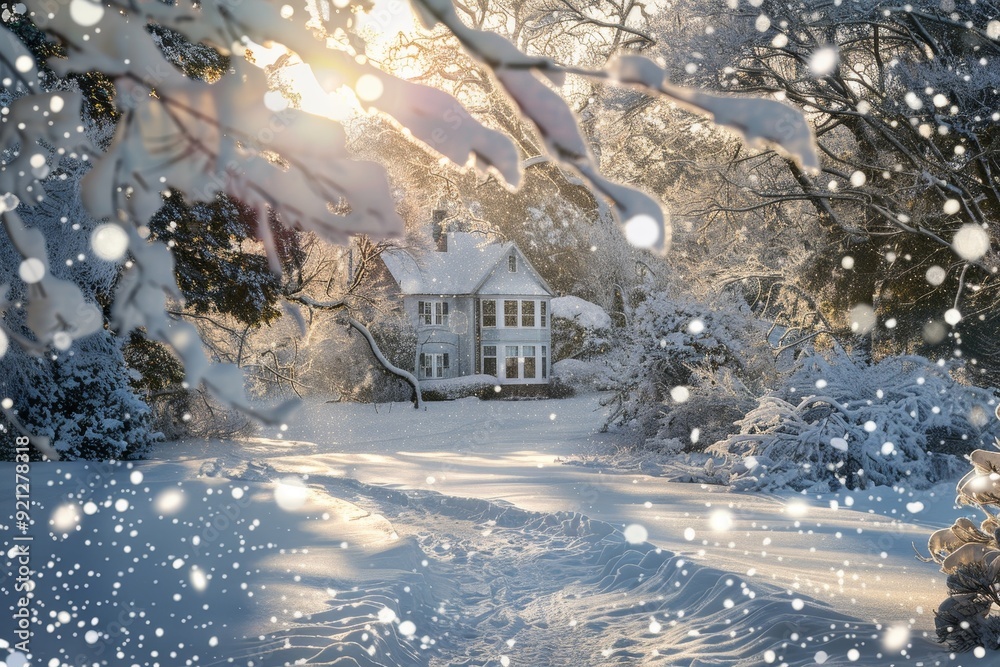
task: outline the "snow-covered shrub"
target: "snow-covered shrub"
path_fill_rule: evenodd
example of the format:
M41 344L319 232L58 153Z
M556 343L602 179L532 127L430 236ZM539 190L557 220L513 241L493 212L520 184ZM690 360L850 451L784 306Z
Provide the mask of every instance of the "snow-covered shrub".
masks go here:
M479 374L454 378L425 380L420 382L423 399L429 401L451 400L468 397L488 398L495 393L495 387L499 385L496 377L488 375Z
M17 216L7 211L0 233L0 347L0 395L12 399L15 417L32 435L47 437L58 455L69 458L119 459L136 457L159 437L151 423L146 405L132 392L122 350L122 341L104 328L104 317L98 305L114 289L121 271L117 264L90 255L90 238L100 224L87 214L81 201L80 182L87 167L67 158L64 172L50 175L44 182L44 197L40 202L20 204ZM45 257L43 280L26 284L21 278L22 254L30 248L36 260ZM47 327L49 339L39 337L33 327Z
M752 400L777 373L766 340L766 327L755 319L744 304L730 302L709 306L692 301L674 300L659 292L651 295L635 308L623 333L623 348L613 368L615 385L609 422L628 427L639 441L656 448L675 450L681 448L678 438L688 441L694 428L702 429L707 437L697 439L701 447L712 442L708 435L728 428L728 421L742 414L742 408L752 406ZM674 413L678 411L690 413L687 417Z
M570 358L555 362L552 367L552 382L558 382L566 385L575 391L581 393L610 390L614 388L614 384L611 374L611 368L608 361L604 360L587 361Z
M124 361L118 340L107 332L99 332L75 342L71 349L54 360L44 363L33 359L22 365L23 377L15 381L21 388L21 394L13 398L23 423L33 434L49 438L51 446L65 459L130 459L138 457L163 436L151 430L151 416L148 408L133 392L123 371ZM12 361L17 353L11 349L2 361Z
M929 558L940 565L942 572L946 573L949 596L936 611L935 620L937 638L952 650L963 652L979 647L995 649L1000 645L1000 606L997 602L997 589L1000 584L1000 523L995 516L1000 503L1000 452L976 450L969 456L974 468L957 484L958 502L979 508L987 517L978 525L964 517L958 519L951 527L936 531L928 540Z
M754 394L737 376L734 372L726 368L696 367L694 377L690 386L688 399L682 402L672 402L668 409L664 407L658 420L658 430L649 443L658 450L667 452L702 451L707 446L727 437L738 429L735 425L754 406Z
M606 353L610 348L610 342L612 321L609 315L599 306L575 296L563 296L551 300L551 339L553 359L556 362L567 359L575 359L588 360Z
M837 350L828 358L819 354L808 355L778 391L766 395L739 423L739 432L711 446L710 452L741 458L734 469L736 486L749 488L834 489L842 485L852 488L894 484L905 480L908 486L920 487L939 480L955 470L956 458L933 451L942 448L955 452L954 442L965 443L965 452L990 443L999 431L989 418L997 397L985 390L957 383L951 375L949 366L916 356L888 357L874 364Z

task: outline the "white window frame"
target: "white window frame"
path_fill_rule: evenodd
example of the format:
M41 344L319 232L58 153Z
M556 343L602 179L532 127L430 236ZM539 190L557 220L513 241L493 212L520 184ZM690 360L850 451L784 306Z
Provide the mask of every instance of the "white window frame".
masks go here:
M515 344L497 344L497 353L503 352L502 356L497 356L497 378L507 384L541 384L547 382L549 374L548 361L548 345L543 345L539 343ZM527 377L525 371L525 360L530 358L533 362L535 371L533 377ZM509 361L516 360L516 375L508 378ZM531 355L526 354L528 350L532 351Z
M449 302L440 300L420 300L418 303L418 325L423 326L448 326L449 320Z
M482 352L482 372L487 375L491 375L495 377L499 377L499 361L498 352L499 346L495 344L485 344L481 346ZM489 373L486 369L486 359L492 359L494 363L493 373ZM492 349L492 354L487 353Z
M420 375L421 379L437 379L444 378L450 369L450 354L446 353L421 353L419 361L420 363Z
M498 328L497 299L481 299L481 323L484 328ZM492 315L493 319L493 324L487 324L485 319L486 315L486 303L493 303L493 311Z

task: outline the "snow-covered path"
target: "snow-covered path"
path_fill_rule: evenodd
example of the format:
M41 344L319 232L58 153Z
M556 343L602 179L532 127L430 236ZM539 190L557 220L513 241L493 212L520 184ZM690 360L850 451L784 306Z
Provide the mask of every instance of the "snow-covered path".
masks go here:
M822 601L844 615L884 627L906 626L918 637L933 632L933 610L943 597L943 580L935 566L914 559L912 544L923 546L931 529L949 522L955 515L948 489L913 496L904 490L810 498L782 498L730 493L718 487L673 483L645 475L604 473L599 466L560 465L560 458L608 450L612 436L596 434L604 417L594 395L560 401L500 402L461 401L430 405L425 413L415 412L407 405L382 406L377 413L371 405L312 403L280 438L260 438L244 448L223 453L216 465L225 469L241 457L265 460L278 471L349 478L389 488L432 491L458 498L477 498L540 513L579 512L620 529L636 523L647 532L649 542L702 564L786 591L789 606L796 596L808 596ZM161 451L166 457L205 456L186 443ZM906 505L919 501L925 506L914 515Z
M595 396L556 401L438 403L419 413L407 407L308 403L289 429L247 442L188 442L163 445L152 460L129 467L77 462L32 467L36 529L36 583L34 651L39 665L285 665L484 665L519 666L633 664L682 665L973 665L989 663L966 654L954 657L926 639L945 586L935 567L914 560L910 543L923 544L930 530L956 514L949 493L910 495L888 490L820 498L755 496L641 475L604 472L596 465L563 465L560 459L613 446L610 436L594 435L604 418ZM0 592L11 601L13 579L0 579ZM12 490L6 489L0 501L13 508Z

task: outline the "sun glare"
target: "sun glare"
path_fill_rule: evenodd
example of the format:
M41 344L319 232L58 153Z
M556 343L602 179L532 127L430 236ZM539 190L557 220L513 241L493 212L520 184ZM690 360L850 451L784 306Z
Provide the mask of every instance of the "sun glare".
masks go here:
M295 106L305 112L343 122L364 113L360 100L371 101L379 95L372 95L372 83L364 77L358 81L357 91L331 75L319 79L310 65L301 61L293 51L280 44L265 46L250 42L247 46L252 53L255 62L261 69L273 65L283 56L292 55L291 64L281 69L280 78L295 99ZM408 4L402 0L376 0L370 12L358 14L358 30L367 34L368 57L377 62L386 62L391 47L400 34L408 35L416 33L418 29L414 16ZM265 102L270 109L279 110L293 102L276 90ZM390 68L395 75L405 78L413 74L406 67Z

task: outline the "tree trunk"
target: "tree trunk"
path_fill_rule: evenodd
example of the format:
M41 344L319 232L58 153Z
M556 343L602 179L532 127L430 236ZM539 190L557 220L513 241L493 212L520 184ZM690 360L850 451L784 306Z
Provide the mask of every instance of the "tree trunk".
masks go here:
M413 387L415 394L414 407L417 409L423 409L424 405L418 380L414 375L394 365L384 356L367 327L352 317L348 316L348 322L353 328L363 335L368 343L373 354L384 369L404 379Z

